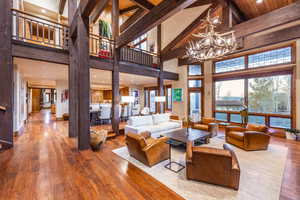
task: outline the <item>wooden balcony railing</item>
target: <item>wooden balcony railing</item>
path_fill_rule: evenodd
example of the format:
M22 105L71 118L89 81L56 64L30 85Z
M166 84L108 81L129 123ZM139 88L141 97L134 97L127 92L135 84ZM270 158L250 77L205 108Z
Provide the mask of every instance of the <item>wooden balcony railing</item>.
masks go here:
M122 47L121 49L121 53L120 60L134 63L148 66L153 67L157 67L159 63L158 56L154 53L150 52L140 49L128 47Z
M46 19L21 11L12 8L12 15L13 31L12 39L32 43L37 44L54 48L64 49L68 50L68 39L69 27L65 25ZM121 48L121 53L120 60L133 63L147 66L152 67L157 67L159 63L158 56L154 53L139 49L127 46ZM113 59L113 50L115 45L115 41L108 38L102 37L98 35L90 34L89 42L90 48L90 55L96 56L105 59Z
M102 37L98 35L90 34L90 54L104 59L112 59L113 57L113 51L115 43L114 41L108 38Z
M19 10L12 9L12 18L13 28L12 32L13 32L12 38L16 40L28 42L56 48L64 49L68 49L68 34L69 28L62 24L36 16L30 14Z

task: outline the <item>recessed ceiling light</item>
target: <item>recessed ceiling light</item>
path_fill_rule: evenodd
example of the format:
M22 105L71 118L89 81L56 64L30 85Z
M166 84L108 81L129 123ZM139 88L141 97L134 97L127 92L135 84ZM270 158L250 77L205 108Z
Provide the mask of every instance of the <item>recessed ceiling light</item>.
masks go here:
M46 10L44 9L41 10L42 13L46 13Z
M263 0L256 0L256 4L257 3L259 4L263 2Z

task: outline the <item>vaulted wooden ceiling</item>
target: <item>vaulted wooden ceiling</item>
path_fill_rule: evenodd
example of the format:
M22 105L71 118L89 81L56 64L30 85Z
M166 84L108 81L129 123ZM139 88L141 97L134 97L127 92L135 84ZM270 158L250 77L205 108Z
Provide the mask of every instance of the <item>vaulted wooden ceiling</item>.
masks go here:
M263 0L262 3L256 3L256 0L233 0L241 11L243 12L248 19L254 18L262 15L272 11L279 8L286 6L296 1L297 0Z
M197 0L199 1L194 4L194 6L201 5L207 3L220 2L224 1L225 2L234 2L239 10L248 18L246 19L251 19L262 15L277 9L288 5L298 0L263 0L262 3L257 3L256 0ZM121 0L119 1L120 5L120 10L122 10L139 5L135 2L139 2L139 0L137 0L138 1L133 0ZM163 0L140 0L142 2L148 1L149 2L154 5L160 4L159 3ZM133 13L133 12L129 12L128 15L134 14Z

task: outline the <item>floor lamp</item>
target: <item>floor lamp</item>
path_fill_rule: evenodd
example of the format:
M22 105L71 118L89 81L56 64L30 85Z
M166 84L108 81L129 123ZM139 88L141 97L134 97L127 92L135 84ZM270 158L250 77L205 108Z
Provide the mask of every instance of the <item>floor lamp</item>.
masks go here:
M159 103L160 113L163 113L163 106L162 106L165 101L166 103L166 97L164 96L155 96L154 101L158 103Z

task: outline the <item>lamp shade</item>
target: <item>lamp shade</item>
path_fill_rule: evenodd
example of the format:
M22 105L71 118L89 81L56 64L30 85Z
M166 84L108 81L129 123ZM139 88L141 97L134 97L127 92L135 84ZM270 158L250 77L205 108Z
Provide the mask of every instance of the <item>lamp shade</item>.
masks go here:
M165 102L166 101L166 97L164 96L155 96L155 99L154 97L155 102Z
M135 97L133 96L121 96L121 102L124 103L133 103L135 101Z

